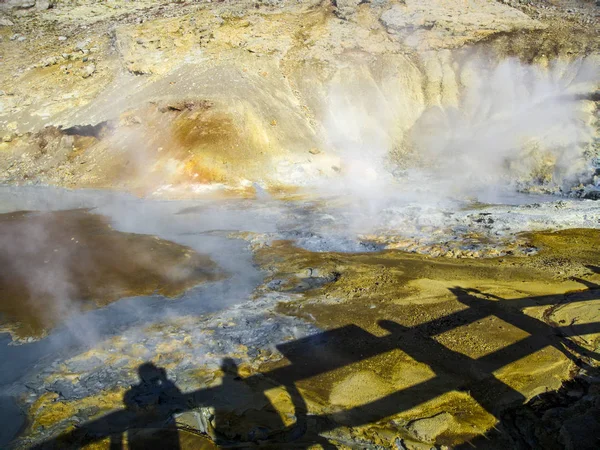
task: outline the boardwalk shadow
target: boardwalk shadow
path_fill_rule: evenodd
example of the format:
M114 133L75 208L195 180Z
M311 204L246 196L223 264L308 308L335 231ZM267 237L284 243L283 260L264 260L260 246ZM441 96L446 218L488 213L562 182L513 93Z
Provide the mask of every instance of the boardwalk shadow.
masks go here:
M278 345L278 349L288 364L260 374L242 377L234 360L225 358L221 367L223 376L220 384L184 394L167 376L165 370L147 362L139 368L140 382L131 388L124 396L125 408L106 415L32 448L77 448L109 438L113 450L124 448L125 439L130 449L180 449L176 416L185 412L196 414L197 422L191 428L208 436L222 448L246 448L259 445L274 448L306 448L318 443L324 448L334 448L323 435L341 426L354 427L376 422L410 409L452 391L468 392L477 403L501 422L503 413L510 407L524 404L526 397L496 376L499 369L547 347L554 347L580 368L590 368L592 360L600 360L600 355L581 346L569 338L577 335L600 333L600 323L558 326L534 318L523 313L523 309L534 306L552 306L570 301L568 297L552 295L508 300L481 292L456 287L450 290L465 308L410 328L386 319L377 323L388 333L378 337L355 325L349 325ZM304 398L297 386L299 382L346 367L393 350L400 350L416 361L428 366L436 375L425 380L362 405L330 413L310 415ZM435 336L481 320L492 315L526 332L527 337L477 358L471 357L442 345ZM274 387L284 388L292 401L293 416L284 421L264 393ZM587 290L573 301L587 301L600 299L600 286L586 282ZM236 415L231 413L240 410L251 411L251 424L245 428L234 423ZM256 410L248 405L261 405Z

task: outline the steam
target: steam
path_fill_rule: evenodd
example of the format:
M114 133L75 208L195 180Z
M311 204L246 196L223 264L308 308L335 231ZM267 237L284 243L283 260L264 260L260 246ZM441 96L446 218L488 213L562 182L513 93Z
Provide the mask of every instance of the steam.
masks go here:
M465 88L458 107L438 106L427 109L413 129L412 137L415 151L425 159L432 174L450 188L453 193L465 194L481 188L512 187L525 187L537 185L566 189L584 175L590 164L584 153L594 134L593 124L585 120L584 104L578 96L588 92L598 80L598 69L580 59L572 62L555 61L546 68L524 64L514 59L507 59L488 69L478 60L468 62L461 75Z
M414 123L399 113L397 105L378 89L349 84L332 86L328 99L325 125L327 140L339 152L342 162L342 182L337 185L340 190L381 204L386 199L395 199L414 195L415 189L428 191L429 198L474 198L482 191L530 190L541 189L547 192L568 192L570 187L592 178L589 151L595 134L594 103L586 99L600 81L597 62L590 58L571 61L557 60L544 67L508 58L494 65L479 56L472 55L459 67L457 62L453 66L459 83L462 87L457 104L435 104L426 108ZM390 168L398 168L392 178ZM409 133L397 131L409 128ZM400 147L404 152L393 152Z
M229 238L229 233L241 231L272 232L280 213L279 209L263 209L258 205L252 209L247 209L244 203L237 207L194 201L162 201L137 199L131 195L81 190L71 191L49 188L21 188L0 189L0 203L7 209L23 207L34 210L58 210L78 208L93 208L92 212L109 218L113 228L119 231L150 235L190 247L201 254L208 255L223 272L231 275L230 279L220 282L211 282L187 292L176 302L166 302L152 314L141 303L153 303L145 296L127 314L132 322L142 322L157 316L179 315L183 311L203 313L212 309L221 308L247 299L262 277L255 267L245 241ZM88 248L80 246L77 223L63 223L54 216L38 213L27 213L27 220L18 220L18 226L3 225L0 237L0 260L4 268L0 276L9 278L6 285L11 286L15 276L25 285L29 299L28 308L43 321L43 328L51 328L58 323L65 323L75 328L88 313L82 314L77 286L85 283L76 283L74 277L79 276L93 278L98 266L106 263L108 255L114 248ZM148 249L133 246L127 250L134 252L136 261L142 271L156 271L155 255ZM100 323L85 323L81 331L73 329L73 335L83 343L90 345L97 341L97 335L104 326ZM165 270L164 279L176 282L189 276L189 267L176 265ZM81 234L89 234L91 230L85 229ZM64 220L73 220L67 216Z
M3 268L2 275L4 285L9 286L16 279L21 280L26 288L27 307L31 310L30 315L39 320L39 325L44 328L49 328L68 317L79 314L80 310L75 298L78 293L71 278L70 262L76 242L75 237L72 246L56 245L51 238L53 229L61 226L54 221L49 221L43 214L25 222L21 221L3 226L3 232L0 238L1 259ZM71 324L75 336L83 342L93 342L96 336L93 327L89 327L80 321ZM16 305L17 309L24 307ZM7 299L4 301L15 301Z
M386 161L393 142L394 105L388 102L381 91L374 86L365 85L361 86L353 83L346 90L339 86L332 86L327 99L328 107L325 123L326 134L329 146L339 150L341 155L342 165L342 185L352 193L362 197L369 196L376 190L391 181L388 177L389 173L386 169Z
M481 56L472 55L451 66L461 87L456 103L448 101L425 107L425 99L412 92L389 92L391 86L401 85L364 79L360 73L332 84L324 101L326 112L323 119L326 144L338 152L341 162L338 175L313 181L320 197L337 196L339 200L318 211L278 204L267 196L252 204L253 211L193 204L191 213L176 214L184 205L180 202L144 202L108 196L88 197L89 205L111 218L112 224L118 230L153 235L188 246L201 253L209 254L224 270L233 275L231 283L217 283L212 289L215 307L235 304L247 298L260 281L262 275L253 267L250 251L239 257L245 245L227 238L230 232L276 233L315 250L364 251L360 237L386 228L398 234L411 230L426 233L445 221L444 208L456 208L455 201L480 197L482 193L542 187L550 191L568 188L589 176L589 157L585 154L595 134L593 115L586 97L599 82L598 63L591 58L568 61L558 60L545 67L527 64L511 59L492 64ZM44 309L42 316L54 323L69 315L80 313L69 263L74 249L63 246L52 253L52 261L41 261L36 254L52 245L52 227L61 226L34 221L29 225L0 237L0 247L15 269L15 273L25 280L32 299L36 299L31 309ZM111 135L108 144L139 155L133 172L145 177L152 176L154 158L147 156L169 143L143 141L143 126ZM95 325L76 320L68 323L82 328L72 333L84 341L95 342L97 333ZM175 268L165 277L176 280L189 275ZM174 139L173 135L164 135L165 141ZM412 102L401 100L413 95ZM160 314L170 315L166 307ZM89 266L93 271L94 261L90 259ZM139 263L152 265L150 259ZM139 320L145 320L140 308Z

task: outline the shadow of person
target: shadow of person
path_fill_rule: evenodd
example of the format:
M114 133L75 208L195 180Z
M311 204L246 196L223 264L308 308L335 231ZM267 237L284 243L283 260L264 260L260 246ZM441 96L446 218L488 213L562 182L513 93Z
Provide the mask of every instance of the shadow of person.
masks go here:
M218 392L211 400L211 404L214 410L212 421L212 437L217 445L224 445L243 442L256 443L263 441L271 441L277 432L286 428L277 410L263 391L273 387L264 380L256 377L242 378L239 373L239 367L232 358L223 358L220 368L223 374Z
M158 367L151 363L145 363L138 367L140 382L132 387L125 393L123 400L127 411L135 417L131 426L127 430L127 441L129 450L155 449L176 450L180 448L179 437L175 422L174 414L184 408L184 397L179 389L167 376L164 368ZM122 435L111 435L110 450L122 449Z
M262 375L246 377L240 376L238 364L231 358L223 358L220 368L222 372L221 384L208 396L197 395L191 403L195 405L210 405L212 413L206 424L206 433L220 448L249 448L257 445L269 448L307 448L319 443L323 449L336 448L329 444L328 440L313 433L307 434L307 407L305 401L293 382L284 383L279 379L271 379ZM289 397L285 400L286 396L275 393L274 397L281 401L274 404L266 393L273 388L283 388Z

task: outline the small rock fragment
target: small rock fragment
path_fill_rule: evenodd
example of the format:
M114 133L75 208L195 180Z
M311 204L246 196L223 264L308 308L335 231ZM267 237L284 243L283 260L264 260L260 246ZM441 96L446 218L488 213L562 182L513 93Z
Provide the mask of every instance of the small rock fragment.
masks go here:
M36 9L41 10L45 10L53 8L55 3L55 0L35 0L35 5Z
M85 40L78 42L75 47L75 51L84 51L90 43L90 39L85 39Z
M12 0L9 5L10 6L15 9L27 9L31 8L35 6L36 2L35 0Z
M447 412L442 412L431 417L414 420L409 424L407 428L417 439L429 442L435 441L435 438L451 427L455 422L453 415Z
M5 26L13 26L14 24L11 20L5 17L0 16L0 27Z
M336 0L336 9L335 14L339 17L343 19L347 19L355 13L360 3L362 3L362 0Z
M46 67L54 65L58 63L58 58L54 56L44 59L41 64L43 66L41 67Z
M87 78L91 76L96 70L96 68L95 64L92 63L85 66L82 70L82 76L83 78Z

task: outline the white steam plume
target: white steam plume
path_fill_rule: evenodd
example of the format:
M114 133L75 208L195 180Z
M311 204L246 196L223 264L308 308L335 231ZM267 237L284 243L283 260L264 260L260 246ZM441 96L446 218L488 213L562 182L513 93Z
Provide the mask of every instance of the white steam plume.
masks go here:
M590 159L586 152L596 133L593 102L586 99L600 81L598 62L591 58L568 61L557 60L546 67L523 63L515 59L507 59L491 65L483 57L472 56L460 67L453 65L461 87L458 105L438 104L427 107L407 134L396 131L408 128L405 123L399 126L398 121L406 120L388 95L375 87L337 84L331 87L326 103L325 128L328 142L339 152L341 160L341 183L329 183L324 188L340 193L347 193L380 204L386 199L413 196L415 190L427 190L430 198L459 198L476 197L478 192L532 187L538 185L555 192L560 188L566 189L590 174ZM390 154L394 148L412 148L405 161L397 161L404 169L393 181L390 175Z

